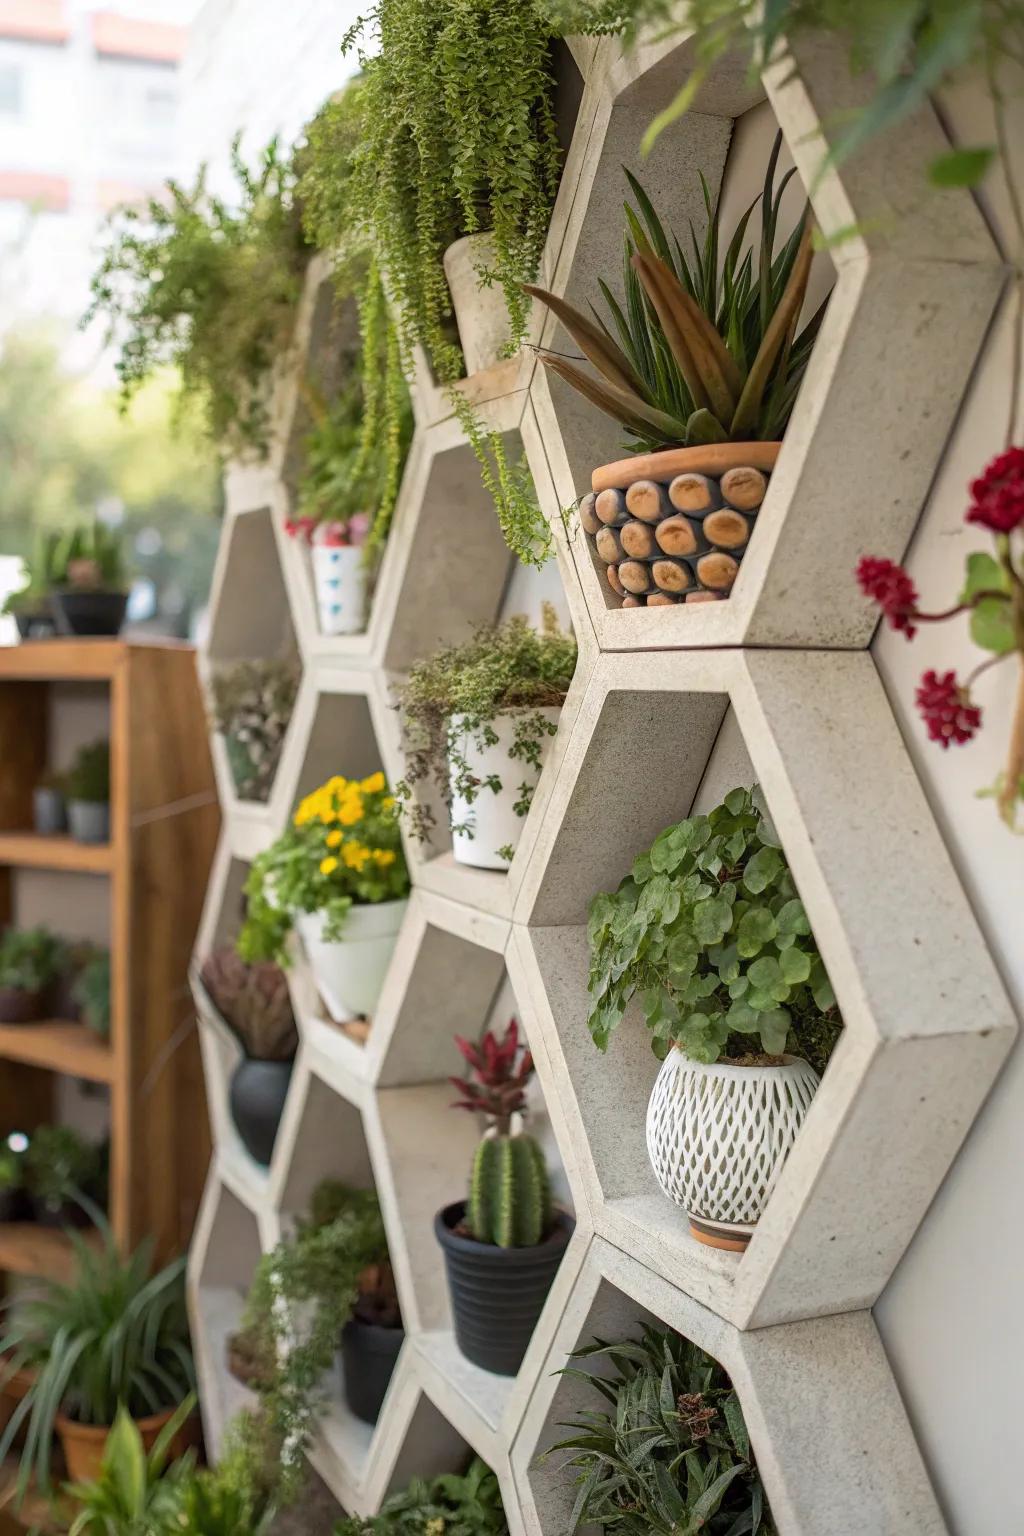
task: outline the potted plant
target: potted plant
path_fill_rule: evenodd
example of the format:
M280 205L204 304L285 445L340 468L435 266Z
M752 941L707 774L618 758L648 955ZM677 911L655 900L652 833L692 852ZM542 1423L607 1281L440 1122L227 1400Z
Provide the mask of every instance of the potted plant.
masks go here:
M60 940L42 926L24 930L9 928L0 933L0 1023L7 1024L31 1023L45 1017L48 996L59 975L63 960L63 946Z
M50 1488L51 1442L56 1430L70 1477L77 1482L94 1480L100 1470L104 1445L121 1406L136 1420L145 1446L149 1449L195 1387L184 1297L184 1257L153 1274L150 1242L122 1258L108 1226L97 1211L102 1244L98 1250L86 1245L78 1233L68 1233L75 1261L75 1279L67 1285L40 1279L36 1293L4 1302L5 1324L0 1334L0 1346L12 1370L29 1364L37 1369L33 1382L0 1440L0 1459L7 1456L22 1421L28 1421L25 1445L20 1461L17 1489L22 1498L32 1477L44 1493ZM179 1430L173 1449L176 1455L185 1450L185 1430Z
M100 740L80 748L66 777L66 791L70 834L76 841L93 844L108 843L110 836L110 764L109 741Z
M109 950L102 948L93 948L82 965L73 986L73 994L78 1014L84 1024L103 1040L109 1040L111 1025L111 959Z
M33 791L33 824L35 832L42 836L53 836L67 832L67 816L65 796L65 775L52 770L42 777Z
M829 979L775 830L748 788L736 788L709 815L690 818L662 832L613 894L599 894L589 906L589 1026L595 1043L604 1051L632 998L639 996L655 1053L662 1061L647 1113L647 1144L654 1172L665 1194L686 1209L694 1237L709 1245L741 1252L750 1240L810 1106L819 1079L841 1028Z
M100 1149L68 1124L41 1125L32 1133L24 1160L26 1187L32 1199L35 1218L42 1225L56 1227L89 1225L91 1218L90 1209L101 1190L103 1175L103 1159Z
M508 1531L497 1475L479 1458L474 1455L464 1473L443 1473L431 1479L414 1478L407 1488L389 1495L376 1516L346 1518L334 1525L334 1536L387 1536L392 1533L410 1536L505 1536Z
M591 319L557 296L529 284L526 291L548 305L596 371L596 377L556 352L541 353L544 365L628 431L634 456L594 469L591 492L580 501L580 519L622 607L661 606L726 597L735 581L823 315L824 305L798 333L812 259L810 215L806 213L779 250L775 251L779 202L790 171L776 193L774 180L782 133L771 151L762 194L739 220L719 269L720 213L702 180L709 221L703 245L693 236L691 265L677 240L668 237L641 185L626 172L640 213L628 206L623 305L601 284L611 323ZM748 222L760 203L762 231L758 264L744 244Z
M21 639L47 638L53 635L55 628L50 601L50 595L57 578L56 563L62 543L62 537L58 532L51 530L37 533L31 556L24 561L26 574L23 586L7 596L0 612L13 616Z
M560 1426L572 1432L544 1453L544 1458L568 1451L562 1468L573 1471L579 1490L571 1528L676 1536L692 1532L778 1536L753 1454L738 1397L721 1365L689 1341L660 1324L643 1324L639 1338L609 1342L597 1341L573 1351L565 1371L594 1388L596 1405Z
M342 1384L348 1406L359 1419L370 1424L376 1424L404 1339L404 1332L393 1270L386 1255L366 1267L357 1278L357 1294L352 1315L343 1326L341 1336Z
M429 807L414 797L417 784L433 784L448 809L456 861L497 871L509 868L576 665L577 649L574 637L560 630L552 606L546 605L542 630L534 630L522 616L479 630L469 642L447 647L414 666L398 690L406 744L406 775L396 792L407 814L413 836L427 841L434 822Z
M25 1176L25 1149L22 1143L24 1139L19 1133L14 1133L0 1144L0 1222L7 1223L21 1222L27 1219L32 1212L26 1189Z
M194 1478L191 1453L168 1466L176 1440L196 1406L195 1395L189 1395L163 1427L151 1447L147 1447L140 1429L125 1408L119 1405L113 1426L106 1440L95 1477L65 1485L65 1492L76 1508L67 1536L159 1536L189 1529L182 1520L188 1482ZM205 1527L204 1536L220 1536L216 1527ZM190 1528L198 1536L198 1527Z
M219 667L211 678L211 712L215 729L223 735L229 764L236 791L240 799L265 803L269 798L300 680L300 669L296 660L247 660Z
M230 1106L232 1118L245 1147L259 1164L269 1165L291 1077L298 1036L285 974L275 962L246 963L232 946L225 946L211 953L201 966L200 979L218 1012L240 1044L243 1054L230 1080Z
M64 635L87 636L116 636L123 625L128 599L119 534L96 518L91 523L75 528L66 536L55 557L55 578L50 600L57 632Z
M359 782L336 776L302 800L287 831L254 861L246 884L247 916L238 939L238 952L248 963L269 960L288 965L287 935L293 925L304 947L316 985L336 1021L373 1014L406 907L409 879L402 850L396 808L380 770Z
M526 1085L533 1072L532 1056L520 1047L517 1022L511 1020L500 1042L492 1031L485 1031L478 1046L455 1036L458 1048L471 1070L470 1077L450 1079L462 1096L455 1106L485 1117L489 1124L474 1156L468 1198L444 1207L435 1217L434 1232L444 1252L458 1348L474 1364L500 1375L516 1375L575 1224L569 1215L553 1208L543 1151L521 1127L526 1110Z

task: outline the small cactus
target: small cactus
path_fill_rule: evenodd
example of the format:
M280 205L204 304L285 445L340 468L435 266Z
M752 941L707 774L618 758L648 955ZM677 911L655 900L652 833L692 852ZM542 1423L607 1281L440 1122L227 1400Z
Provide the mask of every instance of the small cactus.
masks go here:
M476 1240L505 1248L535 1246L545 1238L553 1221L550 1187L543 1153L534 1138L512 1130L512 1116L526 1113L525 1087L534 1069L530 1052L520 1049L517 1021L512 1019L501 1041L488 1029L477 1046L457 1036L456 1045L473 1071L473 1077L450 1079L462 1096L455 1106L488 1116L492 1126L474 1155L465 1221Z

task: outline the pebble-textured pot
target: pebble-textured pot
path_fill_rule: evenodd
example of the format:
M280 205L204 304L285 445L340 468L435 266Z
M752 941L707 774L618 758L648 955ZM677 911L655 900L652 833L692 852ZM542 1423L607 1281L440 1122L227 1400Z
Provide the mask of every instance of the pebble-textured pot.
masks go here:
M79 842L93 844L104 844L109 842L110 824L109 802L69 800L67 806L69 829L72 837Z
M625 607L659 606L714 601L729 596L782 444L754 442L668 450L610 463L592 472L592 491L580 502L580 520L619 605Z
M15 987L0 987L0 1024L18 1024L35 1022L45 1016L45 994Z
M63 833L67 830L67 813L65 799L61 790L50 787L40 786L33 790L33 823L36 833L45 836L51 836Z
M269 1165L278 1128L286 1099L293 1066L293 1061L262 1061L246 1057L237 1065L231 1080L229 1098L232 1117L241 1140L253 1158L263 1166Z
M69 589L51 594L51 607L57 632L64 635L89 636L117 636L124 622L127 604L127 593L108 591L73 590Z
M400 1327L385 1327L379 1324L352 1318L344 1326L341 1337L342 1381L345 1399L353 1413L364 1423L376 1424L404 1339L404 1330Z
M510 322L501 287L496 282L487 287L481 286L478 271L494 265L494 243L489 231L461 237L447 248L443 260L468 376L492 366L498 362L511 337Z
M454 1230L464 1217L465 1201L444 1207L435 1217L435 1234L444 1252L458 1347L467 1360L498 1375L513 1376L517 1373L573 1229L572 1217L559 1211L555 1228L545 1242L529 1248L502 1248L465 1237Z

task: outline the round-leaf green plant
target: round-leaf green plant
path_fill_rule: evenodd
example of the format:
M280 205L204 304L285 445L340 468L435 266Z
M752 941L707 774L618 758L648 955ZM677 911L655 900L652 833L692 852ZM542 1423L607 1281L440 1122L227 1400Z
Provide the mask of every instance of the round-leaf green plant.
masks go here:
M588 985L591 999L588 1022L595 1044L605 1050L630 1001L639 996L655 1054L663 1059L674 1044L693 1061L708 1063L762 1053L775 1058L790 1049L823 1071L840 1026L831 985L776 832L748 789L736 788L709 815L688 818L662 832L613 894L599 894L591 903L588 928L591 961Z

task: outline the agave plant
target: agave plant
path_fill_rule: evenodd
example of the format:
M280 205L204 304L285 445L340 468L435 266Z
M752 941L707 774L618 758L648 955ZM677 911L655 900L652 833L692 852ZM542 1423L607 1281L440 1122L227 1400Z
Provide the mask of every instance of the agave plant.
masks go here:
M778 217L782 198L794 170L787 171L776 190L775 176L782 135L777 136L768 162L763 190L739 219L720 266L720 205L713 202L704 176L700 176L708 221L702 244L691 223L692 258L688 260L677 237L668 235L640 182L626 172L639 212L627 203L623 303L602 280L599 285L612 322L589 317L558 296L531 284L526 291L549 306L597 372L597 378L563 356L541 353L545 366L627 429L633 453L727 441L777 441L785 429L824 311L824 304L798 334L812 258L810 217L808 209L776 254ZM756 267L753 249L743 250L749 221L759 204L763 220Z

